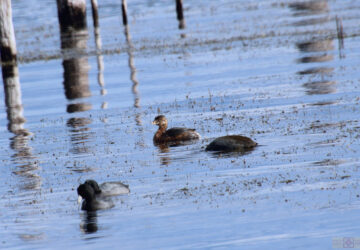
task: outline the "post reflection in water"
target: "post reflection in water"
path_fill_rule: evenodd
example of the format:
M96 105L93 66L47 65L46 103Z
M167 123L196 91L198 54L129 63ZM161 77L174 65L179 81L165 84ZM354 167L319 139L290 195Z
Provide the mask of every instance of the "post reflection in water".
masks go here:
M10 148L16 152L12 156L12 160L18 167L12 172L18 176L25 177L21 181L22 185L19 187L26 190L40 189L41 185L41 177L34 172L39 169L38 162L32 152L32 148L28 144L31 134L28 130L23 127L26 120L23 114L23 110L18 68L17 65L10 64L6 65L2 65L2 74L4 87L6 111L7 111L8 126L7 127L9 131L15 135L10 140Z
M296 44L297 48L303 54L297 61L302 64L315 63L325 63L334 60L332 53L334 49L333 40L322 38L311 38L311 40L303 41ZM322 66L318 66L299 71L298 74L308 78L308 81L302 85L305 88L308 95L321 94L327 94L336 92L336 87L335 89L336 82L330 79L334 70L332 67ZM294 15L304 17L301 21L294 23L295 26L318 25L324 24L330 20L328 15L329 9L327 1L304 1L302 2L298 2L290 5L290 8L294 10ZM321 34L321 29L315 32Z
M78 98L82 98L91 96L91 93L89 89L89 85L88 74L89 68L88 59L86 55L86 46L88 35L88 31L83 29L81 30L71 30L61 33L61 47L63 56L64 80L63 85L64 83L65 93L67 99L72 100Z
M140 96L138 92L138 87L139 83L136 76L136 69L134 63L134 57L133 53L134 47L131 41L131 37L128 25L124 26L124 31L128 48L127 47L128 59L128 64L130 71L130 79L132 82L132 92L134 96L134 107L138 109L140 108ZM141 117L141 113L139 112L138 111L135 115L135 120L137 125L140 126L142 125Z
M177 17L178 23L179 21L178 27L180 30L184 30L186 27L186 25L183 10L183 1L181 0L176 0L176 9ZM186 38L186 34L185 33L181 33L180 37L182 38Z
M130 71L130 79L132 83L132 87L131 88L134 98L135 118L135 122L138 127L141 134L141 136L139 136L139 140L136 144L141 146L142 147L145 145L143 133L143 131L141 115L140 96L138 91L138 87L139 83L137 79L136 72L136 70L134 62L134 47L132 43L131 38L129 27L130 26L126 25L124 27L124 31L126 39L127 46L128 60L128 64Z
M303 26L319 24L325 23L329 21L330 19L328 15L326 15L329 11L328 3L327 0L313 0L311 1L301 1L290 4L289 7L294 11L293 15L297 17L299 16L302 17L307 16L307 18L294 22L294 26ZM325 16L320 16L323 15Z
M98 77L98 83L100 87L100 94L103 96L107 94L107 90L105 88L104 74L103 73L104 69L104 65L103 58L101 50L102 50L102 44L101 39L99 26L94 28L94 33L96 49L97 60L98 72L97 79ZM103 109L107 108L107 103L105 102L103 102L101 108Z
M64 58L63 61L64 75L63 73L64 79L63 84L66 98L71 101L81 98L85 98L91 96L88 77L89 65L86 53L88 34L87 29L69 29L61 32L61 47ZM71 152L75 154L84 154L90 151L87 142L91 137L89 125L93 121L89 118L85 117L73 117L67 120L67 125L70 129L70 133L72 145ZM67 105L67 113L73 113L87 111L92 109L92 105L84 102L77 102L75 103L71 103ZM88 169L79 169L75 167L74 171L88 171Z
M70 129L72 145L73 147L70 151L74 154L85 154L91 152L88 146L87 147L87 142L92 136L90 129L87 125L91 124L92 120L88 118L83 118L79 117L81 118L72 118L68 119L67 124L67 125Z
M344 48L344 35L343 30L342 19L336 16L336 22L337 34L338 42L339 58L341 59L345 58L345 56L343 52Z

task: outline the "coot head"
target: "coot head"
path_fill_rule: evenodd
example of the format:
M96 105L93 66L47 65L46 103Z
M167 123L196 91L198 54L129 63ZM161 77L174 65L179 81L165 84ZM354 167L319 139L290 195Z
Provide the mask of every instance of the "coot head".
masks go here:
M77 192L79 196L81 196L86 202L90 202L95 199L95 195L96 196L94 188L89 184L87 183L83 183L85 184L81 184L77 189Z
M101 192L101 190L98 184L95 180L86 180L84 184L86 184L90 185L93 189L95 193L96 194L100 194Z

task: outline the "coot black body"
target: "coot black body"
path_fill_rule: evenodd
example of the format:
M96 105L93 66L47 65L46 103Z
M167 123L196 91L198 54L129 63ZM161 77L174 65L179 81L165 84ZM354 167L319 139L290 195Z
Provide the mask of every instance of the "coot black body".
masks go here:
M227 152L244 151L249 150L257 146L257 143L255 142L251 139L247 137L239 135L227 135L229 136L225 136L219 137L215 139L206 147L206 151L214 151Z

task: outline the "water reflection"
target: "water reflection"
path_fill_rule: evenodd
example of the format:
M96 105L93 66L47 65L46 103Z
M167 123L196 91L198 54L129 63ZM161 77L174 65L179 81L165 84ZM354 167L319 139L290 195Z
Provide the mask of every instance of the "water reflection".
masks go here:
M161 145L156 145L159 149L159 153L160 161L161 165L166 166L170 164L171 163L171 159L169 155L170 150L168 145L164 144L159 144Z
M67 121L67 125L70 129L70 135L72 144L72 148L70 151L74 154L86 154L92 151L90 149L87 144L87 143L92 136L91 130L87 125L91 124L92 120L88 118L84 118L78 117L80 118L71 118Z
M338 42L339 58L344 58L345 56L343 52L344 48L344 35L343 30L342 19L336 16L336 22L337 34Z
M323 62L332 61L334 58L332 54L327 53L328 51L332 51L334 50L333 41L331 40L311 40L313 41L297 43L296 45L299 51L304 53L306 56L301 57L297 62L304 63ZM307 54L310 53L310 55Z
M138 87L139 83L137 79L136 73L136 69L134 63L134 54L133 56L134 47L131 40L131 37L128 25L126 25L124 31L128 48L127 47L128 59L128 64L130 71L130 79L132 82L132 92L134 96L134 107L136 108L140 108L140 98L138 90ZM138 111L135 115L136 124L139 126L143 125L142 124L141 119L141 115Z
M97 221L97 213L96 211L92 211L90 212L84 212L82 215L82 220L80 224L80 228L82 232L89 234L97 232L98 228Z
M104 73L103 75L104 69L104 65L103 58L101 50L102 49L102 45L100 33L100 30L97 26L94 30L95 43L96 47L97 63L98 71L97 80L98 78L98 83L101 89L100 90L100 94L104 96L105 95L107 94L107 90L105 88ZM107 103L105 101L102 105L102 108L106 108L107 107Z
M94 31L95 42L97 59L98 75L98 83L101 89L100 92L101 95L106 95L107 92L105 88L104 76L103 75L104 66L102 52L101 54L102 45L100 33L99 24L98 5L97 0L91 0L92 12L93 21ZM105 102L104 102L101 107L101 108L105 109L107 107L107 103Z
M184 30L186 26L183 10L183 1L181 0L176 0L176 9L178 24L179 22L178 27L180 30ZM180 36L182 38L186 38L186 34L185 33L181 33Z
M294 16L298 16L302 17L305 16L309 16L308 18L304 18L300 20L293 23L294 26L303 26L314 25L323 24L330 21L330 17L327 15L324 16L325 13L326 15L329 11L327 0L321 1L323 0L315 0L311 1L302 1L293 3L288 6L293 10L294 10Z
M181 0L176 0L176 6L177 18L179 22L179 29L184 29L186 25L185 22L183 11L183 1Z
M294 10L294 16L302 16L320 14L329 12L329 9L327 0L313 0L311 1L301 1L289 4L289 7Z
M158 156L159 156L161 164L162 165L169 165L172 161L173 160L177 160L180 158L172 157L171 156L171 149L173 149L177 147L188 146L194 144L198 142L197 140L192 140L194 141L184 141L165 143L159 143L153 142L154 146L155 146L158 148L159 152Z
M332 40L320 40L318 41L305 42L297 43L297 45L298 49L302 52L314 52L329 51L334 49L333 43Z
M128 59L128 64L130 71L130 79L132 83L132 87L131 88L134 98L134 106L136 110L135 113L135 120L136 124L139 128L141 133L143 132L142 121L141 117L140 96L138 91L138 87L139 83L137 79L136 72L136 68L134 62L134 47L132 43L131 38L129 27L128 25L125 25L124 30L126 41L128 48L127 47ZM136 143L141 146L145 145L143 133L139 138L139 142Z
M306 92L308 95L321 94L328 94L336 92L336 90L335 86L336 82L334 81L328 81L324 80L326 81L314 81L303 84L304 87L307 88Z
M77 30L73 29L68 29L61 32L61 47L64 59L62 64L64 69L63 75L64 79L63 84L66 98L72 101L81 98L85 98L91 96L89 85L89 76L88 78L89 67L88 58L86 54L88 35L87 29L81 29ZM72 149L69 151L75 154L86 154L91 151L87 143L92 136L89 126L92 122L91 118L83 117L76 117L68 118L67 125L69 128L72 145ZM83 101L79 101L75 103L69 103L66 109L68 113L74 113L87 111L92 109L92 105ZM81 169L75 168L74 171L87 171L87 169ZM100 67L102 65L100 61Z
M331 77L334 70L332 67L322 66L317 66L315 67L311 67L304 70L298 71L298 74L309 79L302 85L306 90L306 94L310 95L319 94L327 94L337 92L335 87L336 83ZM329 62L334 60L332 53L334 49L333 40L331 39L317 38L315 37L310 40L299 42L296 45L302 56L297 61L298 63L303 64L324 63ZM294 11L294 15L302 17L302 20L293 24L296 26L314 25L319 25L315 33L321 34L321 24L329 21L329 16L328 15L329 9L327 1L306 1L290 4L290 8Z
M224 158L239 157L250 154L253 150L254 152L255 147L251 148L249 148L237 151L231 152L213 151L206 151L214 158Z
M324 74L322 75L331 74L333 72L334 68L330 67L314 67L316 68L311 68L301 71L300 71L297 73L301 75L316 74L321 74L319 75Z
M17 168L13 173L24 178L21 182L23 184L19 187L26 190L39 189L41 185L41 177L34 172L39 169L38 162L32 152L32 149L29 145L29 140L31 136L31 132L24 128L24 124L26 120L23 114L23 109L19 76L18 68L17 65L3 65L2 66L2 73L5 97L5 101L8 123L7 127L9 131L15 135L10 138L10 148L16 152L11 157Z
M63 64L64 71L63 75L64 79L63 83L66 97L70 100L78 98L82 98L91 96L91 93L89 89L89 83L88 74L89 68L88 59L86 55L87 41L88 35L87 30L82 30L76 31L72 30L70 31L61 33L61 46L62 52L64 59L62 64Z

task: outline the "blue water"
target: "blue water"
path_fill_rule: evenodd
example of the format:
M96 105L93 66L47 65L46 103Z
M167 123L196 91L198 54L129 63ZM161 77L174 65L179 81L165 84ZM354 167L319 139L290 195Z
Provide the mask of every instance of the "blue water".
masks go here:
M85 80L83 97L71 99L66 97L63 62L55 1L12 1L19 65L19 74L24 123L18 125L29 133L21 134L19 129L10 129L5 101L0 102L0 182L0 229L1 247L18 249L65 248L180 249L208 248L227 249L330 249L334 238L345 237L360 237L360 228L356 223L360 206L359 173L359 114L360 110L359 73L359 3L355 1L320 1L322 5L314 10L291 0L280 3L276 1L184 1L186 28L179 31L174 1L128 1L129 19L128 38L122 25L120 1L99 1L101 57L97 56L90 6L88 6L88 36L85 40L84 55L80 57ZM130 185L131 194L114 198L116 206L109 210L99 211L92 218L78 208L76 187L90 177L100 182L121 181ZM190 145L160 149L153 145L152 138L156 128L150 122L160 113L167 115L170 127L181 126L195 128L202 136L201 141ZM209 140L226 134L242 134L252 138L261 145L246 155L215 155L203 151ZM343 47L339 45L336 27L336 16L341 19L345 36ZM5 100L5 92L1 87L0 98Z

